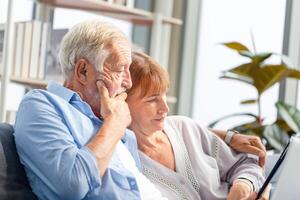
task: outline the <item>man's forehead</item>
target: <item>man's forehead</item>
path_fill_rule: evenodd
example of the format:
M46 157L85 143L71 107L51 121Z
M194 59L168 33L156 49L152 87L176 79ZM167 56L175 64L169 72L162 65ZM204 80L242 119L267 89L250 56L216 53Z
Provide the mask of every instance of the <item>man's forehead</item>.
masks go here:
M115 48L111 49L111 50L107 58L107 61L112 61L121 63L126 64L128 64L128 62L131 62L131 49L129 48L125 49L127 48L119 47L121 48Z

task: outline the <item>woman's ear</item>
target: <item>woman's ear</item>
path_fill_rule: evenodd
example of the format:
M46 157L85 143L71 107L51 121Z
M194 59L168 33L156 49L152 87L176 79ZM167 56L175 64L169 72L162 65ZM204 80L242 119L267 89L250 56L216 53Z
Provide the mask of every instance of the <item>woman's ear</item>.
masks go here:
M80 83L85 85L86 83L87 85L88 79L87 74L89 63L84 59L81 59L77 60L77 61L75 65L74 74L75 79L80 82Z

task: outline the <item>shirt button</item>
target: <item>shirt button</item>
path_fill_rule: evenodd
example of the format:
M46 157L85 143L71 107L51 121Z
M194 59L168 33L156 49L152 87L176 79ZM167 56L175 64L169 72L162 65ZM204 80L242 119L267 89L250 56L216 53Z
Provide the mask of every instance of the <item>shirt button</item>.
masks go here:
M136 184L136 182L134 181L130 181L130 185L133 186L137 185Z

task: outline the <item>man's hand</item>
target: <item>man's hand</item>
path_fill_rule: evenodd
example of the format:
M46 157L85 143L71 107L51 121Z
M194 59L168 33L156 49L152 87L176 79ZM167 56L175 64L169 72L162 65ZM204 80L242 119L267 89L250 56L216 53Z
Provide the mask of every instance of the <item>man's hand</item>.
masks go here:
M259 157L259 164L262 168L265 164L266 156L266 150L259 137L255 136L246 135L240 134L235 134L232 138L232 139L229 145L234 149L237 151L245 153L248 153L256 155Z
M124 92L115 97L110 97L107 89L101 81L98 81L97 84L98 90L100 94L101 108L101 112L100 110L101 115L104 120L105 121L109 120L115 122L115 126L119 126L119 128L125 130L127 126L131 123L131 117L128 105L125 101L128 95Z
M100 112L103 118L104 122L100 129L93 139L86 146L93 152L96 157L100 176L103 176L106 170L111 158L117 144L123 136L125 132L126 127L130 124L131 118L128 106L124 99L128 98L126 93L122 93L115 97L110 97L107 89L102 81L97 81L97 85L100 96L101 109Z

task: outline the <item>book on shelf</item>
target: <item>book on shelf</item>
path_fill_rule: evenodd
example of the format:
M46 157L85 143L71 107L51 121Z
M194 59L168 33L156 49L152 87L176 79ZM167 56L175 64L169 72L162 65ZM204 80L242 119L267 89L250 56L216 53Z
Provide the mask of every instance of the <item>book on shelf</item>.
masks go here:
M39 59L37 79L44 79L45 77L46 58L47 49L49 38L50 24L48 23L43 23L42 26L41 37L40 48L39 55Z
M34 20L35 21L19 22L15 23L15 38L13 60L13 65L12 76L16 78L33 79L44 79L45 77L46 54L48 44L48 40L50 28L50 24L45 22Z
M40 52L41 45L42 27L42 22L40 21L35 20L31 22L32 24L32 40L30 56L29 76L29 78L37 78L38 74L38 68L43 66L39 66Z
M23 78L27 78L29 77L29 73L30 61L31 55L32 37L32 31L33 25L31 21L27 21L26 23L25 21L24 39L23 49L22 64L22 68L21 77Z
M23 22L19 22L15 24L15 42L14 46L15 46L14 50L13 61L13 68L12 72L13 76L18 77L22 76L21 75L22 69L23 55L24 37L25 23Z

